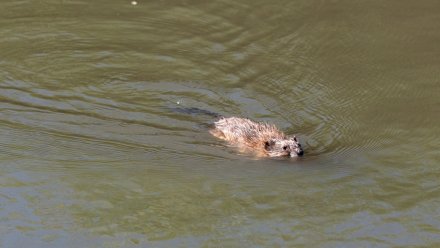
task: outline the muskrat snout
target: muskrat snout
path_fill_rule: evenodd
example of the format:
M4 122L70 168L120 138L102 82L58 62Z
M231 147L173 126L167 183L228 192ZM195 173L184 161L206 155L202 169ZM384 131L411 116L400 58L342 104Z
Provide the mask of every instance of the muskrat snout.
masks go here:
M292 157L303 156L304 154L303 149L302 151L302 147L301 149L300 147L296 149L290 153L291 158Z

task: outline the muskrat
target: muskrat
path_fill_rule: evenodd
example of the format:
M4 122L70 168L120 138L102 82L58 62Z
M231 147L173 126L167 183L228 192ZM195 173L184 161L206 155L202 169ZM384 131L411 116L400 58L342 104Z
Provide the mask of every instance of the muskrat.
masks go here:
M274 125L262 122L255 122L249 119L234 117L219 117L221 118L214 122L214 128L210 130L211 134L245 150L250 150L255 152L257 156L268 157L277 157L286 156L295 157L302 156L304 153L302 148L296 137L297 136L287 136Z
M179 113L195 115L207 115L216 119L210 132L210 133L216 137L227 141L232 145L237 146L240 150L249 151L253 151L257 156L264 157L279 157L286 156L295 157L302 156L304 153L300 144L295 136L287 136L274 125L262 122L255 122L247 118L231 117L225 117L217 113L195 107L179 107L175 108L170 108L170 110Z

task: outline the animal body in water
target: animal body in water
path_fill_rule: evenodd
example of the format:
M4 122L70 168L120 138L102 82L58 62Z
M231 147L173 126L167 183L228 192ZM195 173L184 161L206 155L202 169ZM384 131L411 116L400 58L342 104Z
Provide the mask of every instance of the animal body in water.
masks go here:
M295 157L302 156L304 153L300 144L295 136L287 136L275 126L271 124L260 122L255 122L246 118L230 117L221 117L220 119L214 122L214 128L210 130L211 134L230 143L230 144L238 147L243 150L248 150L253 152L260 157L284 157L282 156Z

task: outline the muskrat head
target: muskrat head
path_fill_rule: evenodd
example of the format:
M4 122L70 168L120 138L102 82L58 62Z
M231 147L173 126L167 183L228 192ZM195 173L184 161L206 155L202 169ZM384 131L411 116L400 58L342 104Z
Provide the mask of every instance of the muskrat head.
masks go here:
M296 157L301 156L304 154L303 150L300 145L295 136L291 137L289 137L285 139L271 139L265 142L264 144L264 148L269 156L272 157L288 156L292 157Z

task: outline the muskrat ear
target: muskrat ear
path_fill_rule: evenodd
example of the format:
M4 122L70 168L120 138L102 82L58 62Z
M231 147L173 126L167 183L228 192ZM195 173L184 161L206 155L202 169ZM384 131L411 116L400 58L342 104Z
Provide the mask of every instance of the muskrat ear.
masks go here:
M271 147L276 143L272 140L268 140L270 141L266 141L264 144L265 149L267 150L271 149Z

